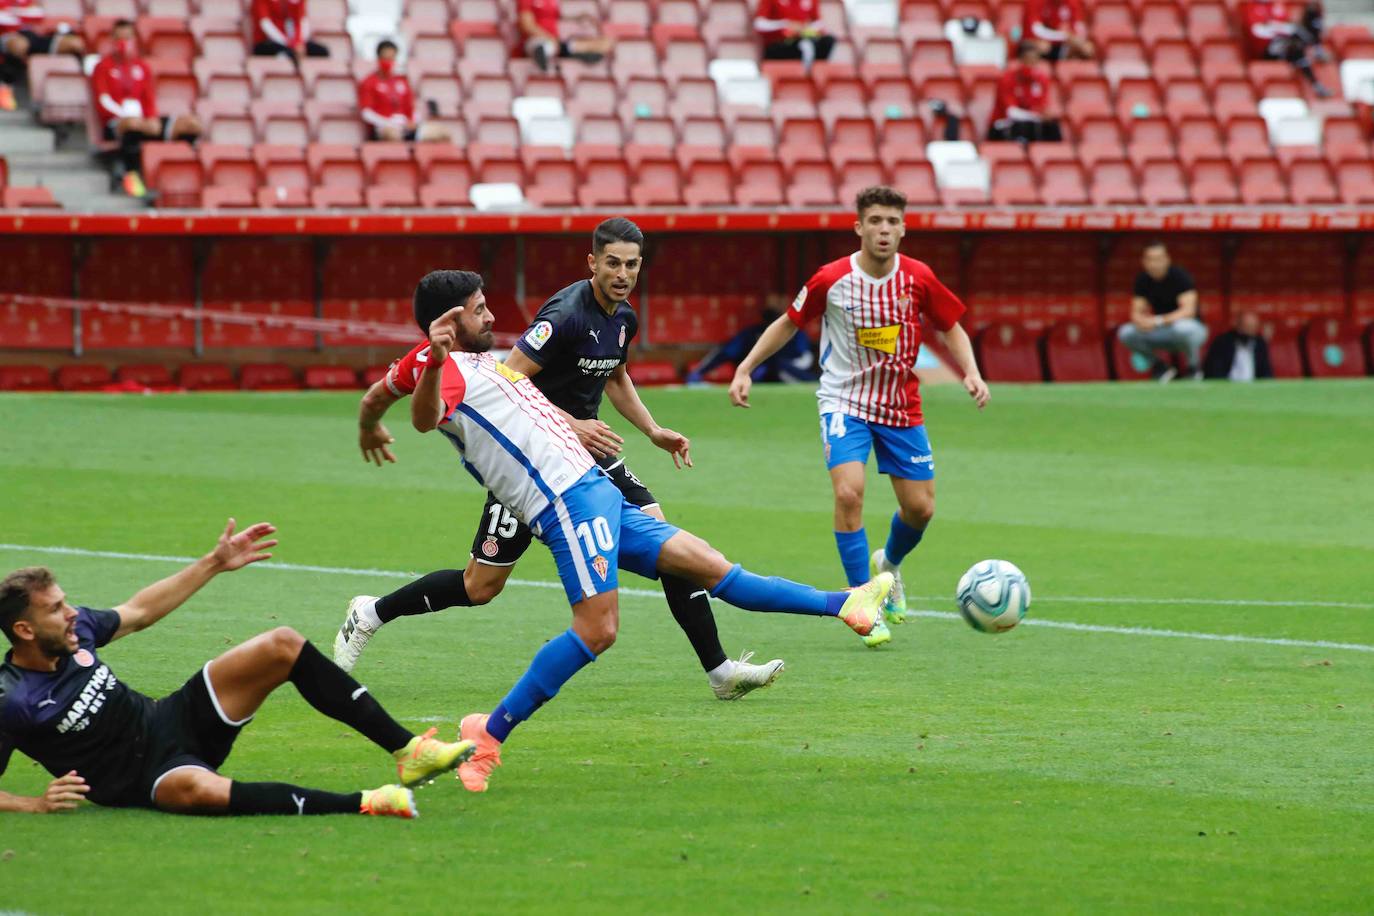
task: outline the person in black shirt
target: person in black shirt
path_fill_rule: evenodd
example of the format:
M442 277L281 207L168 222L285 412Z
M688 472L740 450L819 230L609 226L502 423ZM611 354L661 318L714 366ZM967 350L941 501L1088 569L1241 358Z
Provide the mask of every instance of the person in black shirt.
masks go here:
M1205 378L1245 382L1274 377L1267 343L1261 333L1259 317L1254 312L1244 312L1238 316L1235 327L1217 336L1209 346L1204 365Z
M580 441L629 501L660 520L664 517L657 501L619 456L624 439L597 416L604 393L617 410L658 447L671 454L676 467L692 467L689 438L657 424L635 389L626 369L629 347L638 332L638 318L628 301L642 266L643 234L631 220L612 217L596 227L588 263L592 276L555 293L542 307L505 362L508 368L525 375L569 420ZM438 570L383 597L355 596L334 642L334 661L345 670L351 670L372 636L382 625L398 617L489 603L499 594L531 541L530 529L489 494L465 570ZM730 660L721 645L706 592L682 579L666 574L661 579L671 612L691 643L717 697L730 701L772 683L785 667L779 658L762 665L750 663L751 652ZM395 460L388 447L392 439L380 421L388 405L383 388L365 395L360 406L360 444L364 457L377 463ZM427 277L416 291L417 317L424 297L444 293L426 288Z
M41 796L31 798L0 791L0 811L47 813L74 808L83 797L104 806L144 807L185 814L312 814L353 813L415 817L412 792L398 785L342 794L283 784L234 782L218 773L240 731L271 692L289 679L313 708L350 726L395 756L401 781L411 786L459 765L474 752L473 742L449 744L406 731L360 686L295 631L284 627L264 633L214 658L171 695L155 700L126 686L96 654L107 643L156 624L217 575L271 557L273 525L260 522L237 534L231 518L213 551L172 576L147 587L111 611L72 606L49 569L26 566L0 581L0 627L13 646L0 667L0 774L16 749L39 763L55 777Z
M1200 321L1198 295L1192 276L1186 270L1171 264L1167 249L1162 242L1153 242L1145 248L1142 258L1143 269L1136 278L1133 291L1130 321L1119 328L1118 337L1125 346L1149 360L1153 377L1166 383L1175 377L1176 370L1157 356L1157 351L1181 352L1185 355L1189 377L1201 378L1200 351L1207 338L1207 327Z

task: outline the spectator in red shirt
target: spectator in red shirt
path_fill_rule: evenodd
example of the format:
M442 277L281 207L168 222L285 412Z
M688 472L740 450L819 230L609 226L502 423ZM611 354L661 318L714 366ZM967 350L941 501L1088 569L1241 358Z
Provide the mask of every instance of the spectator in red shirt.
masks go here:
M362 119L369 125L372 140L399 141L444 142L449 139L448 132L440 125L426 124L416 119L413 93L407 78L395 71L398 46L390 40L383 40L377 47L377 70L362 81L358 89L358 97Z
M549 71L556 59L573 58L588 63L600 62L614 47L613 37L599 34L563 39L560 35L560 11L559 0L518 0L518 26L521 38L520 52L534 60L541 71ZM584 15L579 22L594 29L599 25L594 17Z
M1062 135L1057 118L1047 117L1050 87L1050 79L1043 66L1039 42L1023 39L1018 46L1018 61L1005 70L999 80L989 135L991 141L1018 141L1024 144L1036 141L1062 141Z
M253 0L251 10L253 22L253 54L257 56L285 56L297 64L302 54L311 57L329 57L328 47L310 39L310 25L306 15L306 0Z
M759 0L754 26L763 46L763 58L773 60L801 60L808 69L815 60L827 60L835 44L834 36L825 34L821 29L818 0Z
M1310 2L1304 7L1300 20L1295 19L1295 7L1280 0L1250 0L1245 9L1245 28L1251 58L1259 60L1287 60L1313 85L1315 94L1323 98L1331 96L1331 90L1320 82L1313 69L1314 61L1321 58L1322 10L1320 2Z
M1081 0L1028 0L1024 8L1022 29L1023 37L1037 41L1045 58L1052 61L1064 59L1091 59L1095 57L1095 49L1088 35Z
M27 0L0 0L0 110L12 111L18 107L12 90L26 75L28 55L33 54L70 53L79 59L85 50L84 41L64 24L52 29L41 31L37 28L45 17L41 7Z
M201 134L201 124L193 115L159 116L155 95L153 73L147 62L139 56L134 25L130 20L119 20L114 25L112 33L112 51L100 59L91 76L92 94L105 124L104 135L106 140L120 140L123 189L132 197L146 197L146 189L141 178L141 145L145 139L183 140L194 141Z

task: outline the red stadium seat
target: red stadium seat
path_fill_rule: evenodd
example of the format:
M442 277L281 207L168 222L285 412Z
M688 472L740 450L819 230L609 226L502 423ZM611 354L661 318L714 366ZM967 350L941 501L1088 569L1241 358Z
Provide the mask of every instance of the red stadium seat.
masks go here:
M406 143L370 142L363 145L361 152L363 167L371 186L404 189L414 192L420 184L419 169L412 155L410 146Z
M1196 204L1206 206L1240 204L1240 196L1233 169L1228 159L1218 158L1198 159L1191 166L1190 196Z
M675 384L680 380L677 369L672 363L662 362L630 362L627 367L628 374L635 385L639 387Z
M0 391L49 391L54 390L52 374L48 368L40 365L10 365L0 367Z
M1315 157L1296 159L1287 168L1288 183L1294 203L1301 206L1339 205L1342 198L1337 189L1331 169L1325 160Z
M1169 159L1173 160L1177 158L1174 146L1173 131L1168 120L1161 118L1145 118L1130 121L1127 125L1127 156L1136 167L1149 160Z
M838 183L835 172L828 161L799 163L789 171L790 181L787 191L787 203L793 207L832 207L839 204L836 193Z
M268 100L255 101L250 109L254 124L257 143L304 147L310 140L310 127L299 102Z
M733 191L735 184L734 176L728 163L722 160L714 162L708 161L699 161L688 167L683 193L685 203L692 207L733 206L734 202Z
M628 167L622 160L592 160L583 171L582 182L578 190L578 199L581 206L588 207L622 206L630 202Z
M1261 324L1261 333L1265 338L1268 345L1271 365L1276 378L1304 378L1303 356L1298 333L1292 327L1271 322L1266 322Z
M680 141L675 150L679 165L685 170L698 161L725 161L726 134L723 122L714 118L694 118L681 122Z
M1231 118L1226 124L1227 152L1234 164L1239 165L1247 159L1262 159L1270 157L1272 153L1268 138L1268 131L1264 121L1255 115Z
M821 120L814 118L788 120L782 123L778 138L777 157L786 169L790 169L800 163L815 163L828 161L826 147L826 136L824 127Z
M924 122L916 119L889 120L883 125L881 142L878 147L878 158L891 169L897 161L909 161L923 158L927 137Z
M1075 206L1088 204L1090 200L1086 182L1082 168L1076 161L1052 161L1044 164L1040 171L1041 181L1040 194L1046 204L1053 206Z
M1348 204L1364 205L1374 203L1374 164L1366 162L1344 162L1337 166L1337 180L1342 199Z
M1323 124L1323 147L1325 155L1333 165L1349 162L1368 161L1371 157L1370 143L1363 123L1355 117L1334 116L1326 118Z
M240 386L243 390L254 391L283 391L300 389L301 385L294 372L288 365L276 363L253 363L244 365L240 371Z
M1177 123L1177 155L1186 167L1190 167L1200 159L1218 157L1224 149L1220 128L1211 117L1185 117Z
M994 322L977 334L975 344L979 364L986 378L996 382L1039 382L1044 378L1034 338L1021 325L1005 322Z
M307 147L307 159L314 191L322 188L337 189L350 189L358 192L357 196L361 200L361 192L367 183L366 174L357 149L346 145L312 144Z
M1124 155L1123 140L1119 125L1115 118L1104 116L1094 116L1082 120L1075 128L1078 146L1078 159L1085 167L1090 168L1098 162L1105 160L1120 160Z
M924 160L911 159L892 163L890 167L891 184L907 195L909 203L915 206L937 206L942 202L936 182L934 170L930 162Z
M469 204L468 192L472 182L472 169L461 148L444 144L427 143L416 145L414 152L416 161L421 173L421 205L427 207L438 205L427 201L445 200L444 206L465 206Z
M744 163L738 170L738 177L734 195L741 206L783 206L786 202L786 194L784 190L783 170L778 163L767 161L754 161Z
M993 203L999 206L1036 206L1042 203L1037 188L1037 183L1032 165L1022 157L1022 161L1004 161L993 164L991 175L991 198Z
M102 365L87 363L64 365L55 372L55 380L58 389L62 391L91 391L100 390L111 383L112 377L108 368Z
M133 383L149 389L168 390L175 387L171 373L164 364L133 364L119 367L115 372L114 381L121 383Z
M1142 163L1140 170L1140 195L1146 205L1154 207L1184 205L1191 202L1182 167L1176 160L1152 160Z
M852 160L846 163L844 167L836 167L836 172L839 176L838 201L840 205L848 205L854 201L859 191L865 188L886 183L887 174L882 164L874 158L866 161Z
M1241 79L1225 79L1211 84L1213 113L1217 120L1224 124L1237 117L1255 117L1257 112L1257 101L1249 84Z
M1288 190L1277 160L1272 158L1248 159L1239 164L1241 202L1251 206L1270 204L1286 204L1290 202Z
M202 190L201 201L201 207L208 210L229 209L255 209L258 205L255 190L241 187L207 187Z
M680 171L676 160L669 156L662 159L644 160L634 172L634 184L631 189L631 199L636 207L681 206L683 202Z
M529 181L525 188L525 196L530 202L539 206L554 207L572 207L578 205L577 197L578 177L577 167L570 161L546 161L537 163L528 173Z
M1358 327L1333 318L1327 318L1310 321L1302 333L1302 352L1306 374L1315 377L1359 377L1367 374Z
M0 207L7 209L62 209L61 204L53 196L50 190L46 187L7 187L0 191Z
M267 207L308 207L308 193L311 185L306 160L306 150L301 147L255 145L253 155L263 182L258 194L260 205Z
M418 188L395 185L373 185L364 190L364 204L370 209L406 208L419 206Z
M1110 353L1112 366L1112 377L1118 381L1147 381L1151 379L1152 364L1150 360L1126 347L1117 336L1117 327L1109 330L1110 340L1108 347Z
M181 366L177 374L177 382L179 386L188 390L221 390L225 391L236 389L232 371L226 365L215 363L192 363Z
M199 145L198 150L206 184L211 187L256 190L259 183L258 171L250 147L207 144Z
M1049 379L1058 382L1078 382L1103 381L1108 378L1106 352L1102 338L1096 330L1080 322L1071 321L1054 324L1044 339L1045 360Z
M304 388L318 390L349 390L359 388L358 374L352 369L344 366L310 366L305 369L303 374Z

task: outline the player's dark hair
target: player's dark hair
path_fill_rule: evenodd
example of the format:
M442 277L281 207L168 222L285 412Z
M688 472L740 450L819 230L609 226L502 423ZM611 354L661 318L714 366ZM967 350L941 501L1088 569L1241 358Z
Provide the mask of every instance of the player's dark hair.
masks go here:
M642 250L644 245L644 235L637 225L629 219L622 217L614 217L604 221L596 227L593 237L593 255L599 255L607 245L618 242L625 242L635 244Z
M907 198L902 192L887 186L878 185L864 188L857 194L855 203L858 216L861 220L867 208L875 206L884 206L893 207L904 211L907 204Z
M376 52L376 56L380 59L383 50L389 48L394 51L399 51L398 45L393 41L389 39L384 39L377 45Z
M126 19L118 19L113 24L110 31L112 32L121 28L135 29L135 24L132 20Z
M1156 238L1149 241L1142 249L1142 253L1157 248L1164 249L1167 253L1167 245L1163 239Z
M15 624L29 608L31 592L47 589L56 581L51 571L45 567L26 567L13 571L0 582L0 629L12 644L17 643L12 630Z
M483 281L480 275L474 272L462 270L436 270L425 275L416 287L413 299L413 315L422 333L427 335L431 324L454 307L465 305L476 291L483 289Z

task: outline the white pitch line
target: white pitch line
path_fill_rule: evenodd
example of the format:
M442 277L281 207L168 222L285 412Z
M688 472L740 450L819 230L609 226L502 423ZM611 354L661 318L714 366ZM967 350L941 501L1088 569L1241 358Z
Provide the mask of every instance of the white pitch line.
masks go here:
M1374 645L1314 640L1304 640L1131 627L1121 627L1027 618L1023 625L1087 632L1294 647L1344 650L1374 653ZM0 550L158 562L191 563L195 557L92 550L81 548L0 543ZM253 565L258 568L286 571L412 579L420 574L415 572L361 568L335 567L265 561ZM1247 602L1231 601L1233 605L1254 604L1264 606L1332 606L1366 608L1374 605L1326 605L1304 602ZM1154 599L1129 598L1125 599L1042 598L1041 602L1070 601L1091 601L1127 603L1148 603ZM532 580L511 579L508 583L514 586L561 590L561 583ZM960 620L959 614L929 610L910 611L913 616L939 619ZM618 591L628 595L653 598L661 595L661 591L621 587ZM1209 603L1204 599L1160 599L1158 603ZM931 600L928 595L920 600Z
M1374 645L1335 642L1322 640L1300 640L1284 638L1258 637L1233 634L1218 634L1138 627L1123 627L1086 624L1029 617L1022 620L1021 625L1087 632L1105 633L1121 635L1188 639L1223 642L1356 651L1374 653ZM908 616L962 621L961 615L955 613L925 610L908 611Z
M1076 603L1207 606L1270 607L1308 607L1342 609L1374 609L1374 603L1314 601L1282 601L1250 599L1192 598L1156 598L1125 596L1108 597L1082 596L1054 596L1040 599L1046 601ZM933 601L943 600L948 596L928 595L912 595L918 600Z

